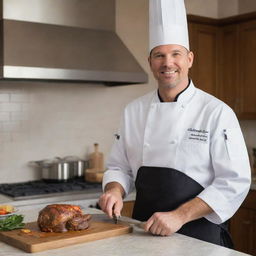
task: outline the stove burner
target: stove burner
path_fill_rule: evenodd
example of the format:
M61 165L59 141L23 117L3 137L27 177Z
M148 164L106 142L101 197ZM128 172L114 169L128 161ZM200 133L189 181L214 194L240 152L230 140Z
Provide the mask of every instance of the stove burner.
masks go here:
M91 183L87 182L82 179L73 179L63 183L57 182L52 182L50 183L42 180L38 181L32 181L20 183L4 184L0 184L0 193L8 196L16 198L17 197L21 197L39 195L40 195L65 192L74 191L79 191L93 189L97 188L101 188L101 184L97 183Z

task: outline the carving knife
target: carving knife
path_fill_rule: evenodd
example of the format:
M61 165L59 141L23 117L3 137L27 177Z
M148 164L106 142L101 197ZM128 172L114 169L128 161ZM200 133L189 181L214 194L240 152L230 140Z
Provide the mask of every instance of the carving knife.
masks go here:
M130 218L125 216L121 216L117 217L114 213L113 215L113 219L115 224L122 224L131 225L144 230L144 229L146 222L144 222L133 219Z

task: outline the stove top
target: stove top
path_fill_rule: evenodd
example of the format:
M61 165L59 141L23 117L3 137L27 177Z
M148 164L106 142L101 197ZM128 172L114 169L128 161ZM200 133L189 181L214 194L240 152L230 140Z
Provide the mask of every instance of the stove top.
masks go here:
M34 198L45 197L61 195L67 194L80 193L81 191L85 191L98 189L102 188L100 183L90 183L83 180L85 179L73 179L65 182L50 182L41 180L37 181L32 181L19 183L5 184L0 184L0 193L13 198L14 200Z

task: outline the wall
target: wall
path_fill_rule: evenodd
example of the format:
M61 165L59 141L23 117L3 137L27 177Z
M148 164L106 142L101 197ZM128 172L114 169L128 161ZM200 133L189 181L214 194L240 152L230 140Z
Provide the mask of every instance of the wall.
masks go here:
M219 0L218 3L218 18L224 18L226 17L238 15L240 13L239 8L239 0Z
M185 0L186 9L188 14L192 14L202 16L214 18L223 18L240 14L242 14L256 11L256 1L254 0Z
M185 0L186 10L188 14L192 14L196 15L209 17L214 18L218 18L218 0Z
M239 9L239 13L247 13L251 12L256 11L256 1L254 0L237 0L239 1L238 3Z
M102 84L53 82L31 82L0 81L0 183L25 181L40 178L40 174L28 166L29 160L39 160L56 156L77 155L81 157L87 157L88 153L92 151L93 142L99 142L101 151L107 156L111 147L113 136L118 126L120 116L125 105L133 99L155 88L155 83L151 75L149 75L149 84L109 87ZM148 27L148 0L116 0L116 30L120 37L131 51L145 70L150 74L147 63ZM256 121L241 121L245 137L250 147L256 144L255 130L256 126ZM187 0L188 8L191 13L200 15L199 8L202 2L194 0ZM205 9L211 18L216 14L216 3L212 0L207 3L212 7Z
M30 160L39 160L56 156L77 155L84 158L92 149L91 145L95 142L99 142L102 151L108 153L113 139L113 135L116 130L121 112L125 104L130 101L138 95L137 89L140 85L117 87L109 87L99 84L87 84L23 82L1 82L0 85L0 118L1 122L0 131L0 182L10 182L23 181L40 178L39 174L27 165ZM142 85L141 89L146 86Z
M254 0L218 0L218 18L222 18L236 15L248 13L256 11L256 1Z

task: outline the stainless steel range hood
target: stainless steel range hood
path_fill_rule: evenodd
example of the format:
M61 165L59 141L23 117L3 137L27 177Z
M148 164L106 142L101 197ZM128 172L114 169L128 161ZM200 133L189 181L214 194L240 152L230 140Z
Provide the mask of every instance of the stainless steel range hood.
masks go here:
M92 29L63 25L50 24L38 22L34 22L21 20L7 19L3 16L1 23L1 33L2 37L1 48L1 79L30 79L63 80L81 81L102 82L110 84L146 83L148 79L147 75L114 31L98 29Z

